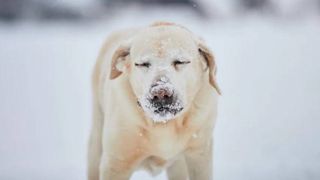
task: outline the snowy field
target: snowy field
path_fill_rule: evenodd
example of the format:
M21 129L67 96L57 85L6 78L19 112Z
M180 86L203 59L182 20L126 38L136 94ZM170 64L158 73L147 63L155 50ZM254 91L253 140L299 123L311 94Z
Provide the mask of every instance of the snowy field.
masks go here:
M218 66L218 80L223 93L220 99L218 122L214 131L215 139L214 172L215 180L313 180L320 179L320 26L320 17L312 16L294 20L282 20L265 17L249 16L243 19L237 18L220 19L208 21L190 17L190 13L185 11L151 12L142 12L136 9L124 15L93 23L77 24L58 23L42 24L36 23L0 24L0 180L86 180L86 146L90 127L91 113L90 74L100 46L109 32L122 27L143 26L159 19L167 19L184 25L204 38L215 53ZM152 179L147 173L140 171L133 175L133 180L145 180ZM167 176L163 173L154 179L165 180Z

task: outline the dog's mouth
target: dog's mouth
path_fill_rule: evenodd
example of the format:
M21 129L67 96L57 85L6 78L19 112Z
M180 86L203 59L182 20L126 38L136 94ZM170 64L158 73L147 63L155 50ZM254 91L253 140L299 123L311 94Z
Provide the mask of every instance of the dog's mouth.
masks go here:
M149 99L145 99L147 100L138 101L139 106L144 110L147 116L151 118L154 122L160 122L164 123L170 120L174 119L175 116L184 109L184 108L180 100L176 100L171 103L153 102L153 101Z
M160 122L164 123L175 118L176 115L184 109L184 108L183 104L178 95L178 93L175 93L173 89L169 90L171 91L165 90L168 92L163 92L160 90L155 93L151 89L149 93L143 97L138 100L138 105L145 111L146 115L150 118L155 122ZM166 93L169 92L171 93Z
M148 99L150 105L154 113L159 115L161 116L165 116L168 114L170 114L175 115L183 109L182 105L177 96L172 96L170 97L166 97L163 99L156 98L150 99Z

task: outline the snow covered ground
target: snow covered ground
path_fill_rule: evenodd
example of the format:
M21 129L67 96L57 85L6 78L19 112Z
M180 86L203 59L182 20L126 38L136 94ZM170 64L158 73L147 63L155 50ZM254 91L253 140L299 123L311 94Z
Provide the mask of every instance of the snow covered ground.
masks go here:
M220 99L220 112L215 131L215 144L214 175L216 180L313 180L320 179L320 61L320 22L317 16L296 20L283 20L253 16L244 18L222 19L206 21L191 17L189 12L181 11L155 11L145 12L138 8L124 15L93 23L77 24L55 23L47 24L27 23L6 25L0 23L0 179L7 180L25 179L30 180L84 180L86 176L86 146L90 125L91 111L90 74L100 46L108 33L113 30L124 27L141 26L149 24L155 20L165 19L177 22L186 26L204 38L215 53L218 66L218 78L223 94ZM133 180L146 180L152 178L142 170L133 175ZM165 172L154 179L162 180L166 179Z

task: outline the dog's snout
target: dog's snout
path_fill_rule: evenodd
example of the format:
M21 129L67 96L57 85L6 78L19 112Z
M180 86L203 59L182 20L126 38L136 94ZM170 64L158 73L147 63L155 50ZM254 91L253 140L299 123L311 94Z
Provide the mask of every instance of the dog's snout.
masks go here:
M157 77L156 80L151 86L150 92L152 100L160 100L167 99L173 96L173 89L171 83L169 83L169 79L165 76L159 76L161 77Z
M150 86L149 92L146 95L148 105L148 109L153 111L151 112L162 117L174 116L175 115L179 112L183 110L183 105L180 99L179 100L179 95L173 84L170 82L169 78L168 78L164 76L161 76L156 78Z
M167 77L163 76L157 78L156 79L153 84L152 83L150 88L149 95L149 101L152 105L152 106L156 108L156 111L154 111L158 113L161 112L167 112L172 111L172 106L176 103L177 99L176 94L175 94L173 85L172 85Z
M150 94L151 92L152 99L156 99L160 100L164 99L171 98L173 94L173 91L168 89L169 88L164 87L160 87L154 86L154 88L152 88Z

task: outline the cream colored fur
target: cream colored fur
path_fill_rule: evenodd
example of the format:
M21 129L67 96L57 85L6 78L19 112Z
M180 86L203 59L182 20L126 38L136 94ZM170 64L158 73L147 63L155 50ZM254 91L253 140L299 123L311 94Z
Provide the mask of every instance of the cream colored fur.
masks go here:
M132 29L115 32L109 36L102 48L93 73L93 119L88 152L88 180L128 180L135 170L141 167L155 174L166 168L169 180L211 180L212 176L213 130L217 113L217 99L219 91L215 78L215 64L212 53L208 49L203 42L186 29L180 26L170 23L157 23L152 26L140 29ZM137 82L137 78L153 78L140 76L150 76L139 73L139 69L133 64L144 56L155 59L157 64L159 60L164 62L173 60L167 54L178 47L182 47L178 53L190 58L191 62L185 69L171 72L173 77L172 81L177 86L183 86L180 91L186 103L183 111L166 123L155 123L137 104L137 99L142 93L143 86L147 87L149 82ZM173 40L165 45L159 45L159 42L169 37Z

